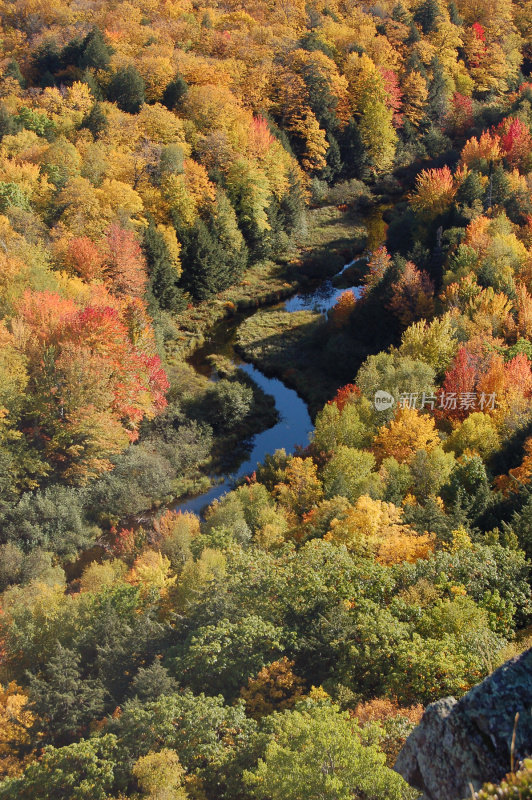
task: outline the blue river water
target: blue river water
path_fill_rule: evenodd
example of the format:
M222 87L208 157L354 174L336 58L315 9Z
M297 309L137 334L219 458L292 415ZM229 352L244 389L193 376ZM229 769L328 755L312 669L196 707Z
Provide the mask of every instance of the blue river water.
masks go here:
M220 482L204 493L176 505L175 509L200 514L205 507L231 490L237 480L251 474L264 459L267 454L273 454L275 450L283 448L288 453L292 453L298 445L304 447L309 444L309 436L313 428L312 422L305 403L294 390L288 387L280 379L268 377L251 364L244 362L232 347L232 340L224 341L221 347L214 338L211 350L208 346L201 348L204 354L210 349L211 354L222 351L225 356L229 355L234 364L247 373L264 392L274 397L279 417L277 424L253 437L249 456L234 473L222 477ZM332 280L326 280L310 292L299 292L284 302L283 307L288 312L313 310L325 315L333 307L346 288L340 289L334 286ZM349 287L358 298L362 290L362 287ZM334 277L338 277L355 262L350 262Z

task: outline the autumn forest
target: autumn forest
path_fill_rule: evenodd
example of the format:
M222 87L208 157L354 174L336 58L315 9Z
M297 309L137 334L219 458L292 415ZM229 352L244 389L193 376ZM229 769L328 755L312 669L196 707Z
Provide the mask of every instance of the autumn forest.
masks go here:
M427 704L447 696L460 697L508 659L532 646L530 575L532 532L532 0L120 0L0 0L0 800L414 800L418 795L391 767ZM294 418L303 432L254 454L254 442Z

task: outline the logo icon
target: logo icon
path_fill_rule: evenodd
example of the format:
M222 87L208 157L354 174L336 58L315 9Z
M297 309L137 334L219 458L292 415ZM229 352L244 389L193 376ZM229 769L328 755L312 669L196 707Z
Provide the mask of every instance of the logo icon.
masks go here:
M395 404L395 400L393 396L389 393L382 390L378 390L374 396L374 406L377 411L384 411L390 408Z

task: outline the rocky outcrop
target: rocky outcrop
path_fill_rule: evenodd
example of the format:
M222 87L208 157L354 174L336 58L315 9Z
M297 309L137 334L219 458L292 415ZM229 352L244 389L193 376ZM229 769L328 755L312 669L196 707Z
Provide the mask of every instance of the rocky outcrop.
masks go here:
M515 739L514 756L516 761L532 753L532 648L503 665L459 700L449 697L428 706L420 723L408 738L397 759L394 769L401 774L410 785L420 790L427 800L458 800L471 796L471 784L476 791L486 781L500 781L510 769L512 741L515 726ZM520 715L515 725L516 713Z

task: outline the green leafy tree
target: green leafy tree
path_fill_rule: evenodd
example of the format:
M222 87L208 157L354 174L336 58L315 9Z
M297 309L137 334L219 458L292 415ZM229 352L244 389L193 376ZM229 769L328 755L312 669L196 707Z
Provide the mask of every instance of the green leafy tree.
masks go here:
M184 648L183 655L175 660L172 669L185 682L198 692L208 686L209 691L215 694L220 693L227 697L234 696L242 686L266 664L274 660L283 653L285 637L284 631L254 615L249 615L234 623L226 619L215 624L199 628L191 634Z
M370 494L379 489L379 480L377 475L372 472L376 462L372 453L354 448L340 445L323 469L322 476L326 497L330 498L336 495L344 496L353 504L362 494Z
M252 406L253 398L253 392L251 388L237 381L233 381L226 379L220 379L209 392L215 409L216 419L219 425L221 421L221 429L234 427L243 421L248 415Z
M61 748L51 746L45 747L42 759L29 763L21 777L7 780L0 784L0 799L5 800L80 800L107 800L113 789L116 752L116 736L106 735L99 738L81 741Z
M523 625L529 617L531 608L528 578L530 567L522 550L509 548L499 544L474 544L470 547L460 549L453 553L441 550L435 552L426 560L420 560L413 564L405 563L395 568L398 586L406 588L423 579L451 596L453 586L464 586L467 592L477 603L482 604L487 592L493 593L497 590L504 602L509 601L516 609L516 623Z
M187 794L183 785L184 781L184 770L175 751L166 748L156 752L150 753L138 759L133 768L133 773L142 792L142 796L148 800L186 800Z
M433 368L425 362L407 355L402 355L396 351L392 353L381 352L376 355L369 356L360 368L355 382L367 399L373 402L375 393L381 390L391 393L397 402L401 393L417 395L421 402L423 391L428 396L434 393L435 385L435 373ZM393 417L394 407L378 412L378 418L384 423Z
M368 743L365 735L348 713L329 703L316 703L301 701L294 710L277 715L273 722L273 735L255 771L246 773L246 781L255 797L276 800L300 800L303 786L307 800L350 800L354 797L362 796L376 800L398 800L409 796L410 791L404 780L385 765L385 756L375 744Z
M108 730L114 734L119 744L119 752L117 758L117 775L119 784L125 786L129 781L132 768L139 758L167 747L176 752L180 762L187 772L200 778L207 796L230 799L242 792L241 775L243 768L253 765L257 726L254 720L247 718L242 700L232 706L226 706L222 697L207 697L203 694L195 695L187 690L172 695L162 696L155 702L141 703L137 700L125 701L120 716L108 722Z

